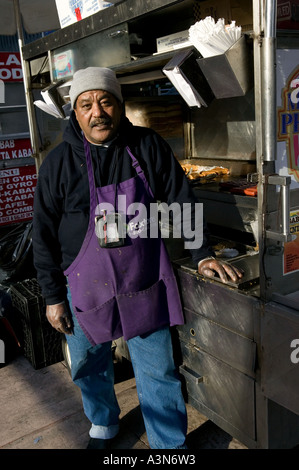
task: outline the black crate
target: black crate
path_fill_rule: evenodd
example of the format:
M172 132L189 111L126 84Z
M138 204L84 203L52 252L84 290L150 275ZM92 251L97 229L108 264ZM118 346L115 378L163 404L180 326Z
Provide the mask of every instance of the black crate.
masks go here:
M23 343L24 355L31 363L35 369L39 369L45 367L63 360L62 345L62 335L53 328L47 320L45 310L46 308L44 299L36 279L28 279L11 286L11 294L12 304L21 314L21 320L23 332Z

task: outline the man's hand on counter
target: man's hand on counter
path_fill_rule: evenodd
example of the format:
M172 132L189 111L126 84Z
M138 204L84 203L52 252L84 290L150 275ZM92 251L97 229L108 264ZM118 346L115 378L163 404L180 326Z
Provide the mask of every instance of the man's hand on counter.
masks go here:
M65 302L51 305L47 305L46 310L46 314L47 318L50 323L58 332L66 334L72 334L72 327L71 318L68 312Z
M220 279L224 284L231 280L236 283L240 279L243 277L243 272L237 268L222 261L216 259L212 257L210 257L200 261L198 264L198 273L206 277L213 278L218 275Z

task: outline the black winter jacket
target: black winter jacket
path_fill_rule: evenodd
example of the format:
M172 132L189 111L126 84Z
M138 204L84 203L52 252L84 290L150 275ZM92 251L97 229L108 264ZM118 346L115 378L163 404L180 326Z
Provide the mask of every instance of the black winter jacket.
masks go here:
M66 281L63 272L73 261L81 248L89 222L89 185L81 130L73 112L63 136L63 142L48 154L40 168L34 201L33 240L34 263L37 271L37 277L47 304L59 303L65 299ZM123 116L118 135L108 147L91 145L91 150L97 187L126 180L136 175L131 159L124 147L129 146L144 171L149 184L156 199L170 204L174 202L184 203L197 201L179 163L173 155L169 145L152 129L134 126ZM202 248L191 251L194 263L207 256L214 255L208 244L208 235L205 227Z

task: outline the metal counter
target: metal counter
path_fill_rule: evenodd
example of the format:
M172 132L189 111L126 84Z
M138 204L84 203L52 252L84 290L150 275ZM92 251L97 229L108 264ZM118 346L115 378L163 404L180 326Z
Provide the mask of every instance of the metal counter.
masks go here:
M240 265L247 270L244 279L237 284L232 283L224 284L215 279L210 280L197 274L190 258L184 258L173 262L178 281L186 321L183 326L175 327L174 342L176 360L181 374L187 401L224 430L250 448L290 448L299 444L299 427L298 404L296 399L299 382L296 365L282 359L280 345L284 343L284 348L289 347L290 331L298 330L299 318L290 317L286 320L287 312L282 313L273 305L266 305L259 299L258 280L258 255L240 257L230 263ZM290 349L286 357L289 358L292 351ZM292 320L293 328L289 327ZM279 367L284 363L285 367Z

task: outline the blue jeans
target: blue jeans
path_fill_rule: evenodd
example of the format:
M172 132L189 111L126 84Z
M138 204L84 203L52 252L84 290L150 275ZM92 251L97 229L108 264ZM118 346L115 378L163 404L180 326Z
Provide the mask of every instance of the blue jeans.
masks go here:
M185 448L185 440L187 429L187 417L185 404L181 390L181 385L176 370L173 359L170 329L166 327L144 336L133 338L127 341L135 376L138 396L150 447L154 449L166 449ZM91 437L106 439L112 438L117 435L120 409L114 391L114 373L111 346L111 341L93 347L87 339L73 314L73 335L66 335L71 357L72 380L81 388L82 400L85 414L92 424L90 432Z

